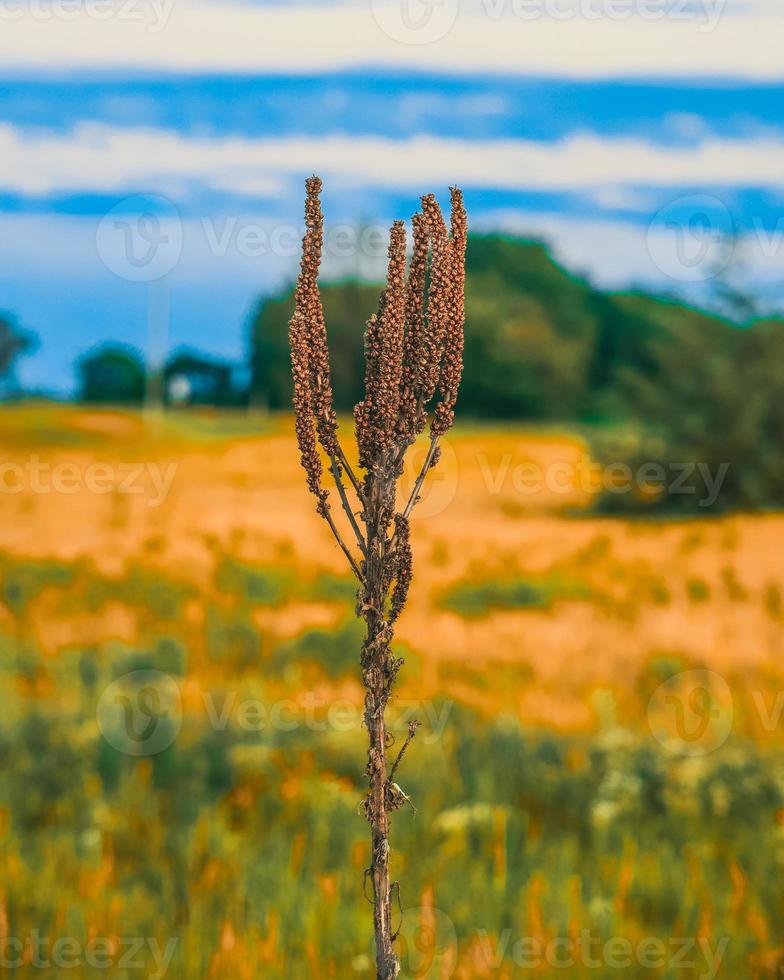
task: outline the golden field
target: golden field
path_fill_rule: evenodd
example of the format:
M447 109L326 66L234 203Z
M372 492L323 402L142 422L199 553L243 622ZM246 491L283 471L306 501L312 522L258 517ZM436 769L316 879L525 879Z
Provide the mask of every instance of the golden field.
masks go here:
M369 977L369 911L360 889L368 850L360 817L363 734L359 726L358 642L345 561L306 493L289 417L129 413L40 404L3 409L0 542L3 738L5 754L1 930L26 942L32 928L77 937L174 936L177 950L165 971L172 977ZM414 586L396 635L405 658L397 706L425 720L401 776L418 809L399 814L392 832L404 908L405 977L710 976L707 964L615 967L603 956L598 967L579 959L567 970L541 959L530 969L502 938L547 942L588 930L638 947L646 939L729 940L716 975L776 977L781 946L781 725L776 702L783 678L784 516L773 514L663 522L611 519L594 514L585 443L575 434L497 426L457 427L413 522ZM182 715L173 743L133 758L101 729L101 694L136 668L174 677ZM687 670L703 672L717 701L705 721L722 744L690 753L688 730L699 728L701 705L684 694L685 752L658 731L659 685ZM253 724L232 705L281 707L277 723ZM37 975L28 944L19 967L0 967L0 976ZM163 976L149 955L141 968L114 967L116 976ZM107 975L88 965L80 976Z
M415 586L397 631L399 639L422 653L421 670L407 692L423 699L443 694L487 712L513 711L523 722L592 729L591 691L610 685L622 702L654 656L674 656L757 684L784 677L783 638L776 596L784 590L784 516L748 516L666 523L592 518L585 511L591 499L579 485L569 492L533 485L521 491L514 471L522 465L578 464L587 451L582 441L566 435L457 428L414 516ZM321 570L345 576L347 564L306 494L289 417L267 420L162 418L75 409L7 410L1 443L4 458L26 465L30 455L52 470L73 466L75 490L34 492L31 479L6 478L0 548L13 557L92 562L106 577L119 577L132 562L203 589L213 580L217 553L257 565L280 564L308 577ZM468 618L440 607L439 598L458 582L511 577L557 578L584 586L584 593L556 599L548 609L514 610L490 609L485 616ZM141 616L120 603L96 615L59 617L42 597L32 617L35 639L49 656L73 642L137 641ZM294 600L258 614L259 626L287 639L312 626L338 625L335 610L321 602ZM84 477L95 463L114 468L101 492L91 492ZM198 629L201 607L195 601L186 607L187 620ZM495 667L503 679L496 690L487 690ZM161 473L157 484L146 471L151 466ZM406 481L421 455L414 450ZM64 446L57 436L62 427L70 435Z

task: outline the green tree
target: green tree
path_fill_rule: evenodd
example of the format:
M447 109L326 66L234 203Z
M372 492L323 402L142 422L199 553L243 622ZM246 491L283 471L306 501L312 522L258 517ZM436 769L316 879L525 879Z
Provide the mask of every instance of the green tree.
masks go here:
M466 367L461 394L462 413L487 417L573 418L586 409L590 376L599 320L593 305L594 292L584 280L571 276L554 262L544 244L495 236L474 236L468 241L466 301ZM331 362L336 408L349 412L361 396L364 323L376 309L379 285L345 281L321 286L323 302L330 333ZM289 289L262 302L253 321L251 334L252 386L254 400L273 408L288 408L292 404L287 333L293 306L293 291Z
M362 373L364 369L363 338L365 320L377 310L379 286L350 280L320 286L325 316L329 325L331 366L336 406L340 411L350 411L362 396ZM252 325L251 356L253 401L273 409L289 409L292 403L288 337L288 325L294 309L293 289L287 289L280 295L265 299L260 305Z
M118 404L139 404L143 401L145 386L145 372L143 362L134 350L121 346L110 344L88 353L77 362L76 368L79 380L79 399L86 402Z
M35 339L33 335L19 328L12 318L6 314L0 314L0 390L11 391L15 385L15 365L18 358L22 355L30 352L35 345Z
M784 323L774 320L758 320L746 327L676 304L652 301L649 297L629 296L618 300L620 304L636 309L649 323L645 370L626 366L619 376L631 415L643 434L629 460L633 468L648 462L687 464L690 473L677 492L664 493L647 501L653 508L690 511L704 505L704 471L714 476L726 471L713 509L759 509L784 500L784 388L780 368L784 354ZM632 495L608 497L602 502L605 510L639 506L639 499ZM608 452L599 452L608 462Z

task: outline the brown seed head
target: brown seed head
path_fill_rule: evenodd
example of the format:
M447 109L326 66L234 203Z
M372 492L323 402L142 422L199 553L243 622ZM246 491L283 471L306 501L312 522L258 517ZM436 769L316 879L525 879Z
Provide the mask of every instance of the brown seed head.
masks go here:
M301 266L295 293L295 309L304 320L308 343L312 408L319 440L327 453L334 456L337 452L337 419L334 411L326 328L318 283L318 275L323 245L323 216L320 204L321 179L314 176L305 181L307 192L305 210L306 232L303 241Z
M306 474L308 488L322 503L328 493L321 487L322 465L317 448L311 393L309 357L309 346L304 320L301 314L295 312L289 326L293 388L293 401L295 416L295 427L301 462Z
M449 244L449 286L443 358L439 382L440 399L431 427L431 435L441 436L453 425L454 411L463 369L464 331L465 312L464 305L465 275L465 254L467 238L467 220L460 189L451 188L452 208L451 221L452 237Z
M392 594L389 620L392 624L397 620L405 605L410 587L412 576L413 561L410 540L410 527L408 519L401 514L395 514L395 534L396 546L394 554L394 573L395 583Z
M412 257L409 269L406 290L406 324L403 357L403 375L399 432L407 439L419 433L425 425L426 414L418 399L418 375L424 341L426 285L429 245L429 224L424 214L416 213L412 219L414 240Z
M399 415L403 372L403 350L406 300L405 289L406 236L403 222L397 221L391 226L387 283L380 299L378 314L368 322L365 335L365 351L366 365L364 398L355 408L356 431L361 465L371 467L393 443Z
M446 225L435 197L431 194L422 198L423 211L428 222L430 239L432 243L432 254L429 289L427 304L427 317L418 370L419 399L425 407L434 396L437 387L445 337L449 308L450 278L451 264L449 252L450 248Z

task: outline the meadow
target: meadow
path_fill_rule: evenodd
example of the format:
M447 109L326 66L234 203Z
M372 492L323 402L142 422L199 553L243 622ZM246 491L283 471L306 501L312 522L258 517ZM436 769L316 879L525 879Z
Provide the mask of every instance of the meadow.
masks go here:
M0 756L0 976L148 977L292 980L372 977L372 934L362 879L370 857L361 813L365 765L353 586L343 559L305 492L289 415L123 413L41 403L4 407L0 434ZM406 658L394 711L398 733L414 715L423 723L400 780L413 805L394 814L393 869L399 879L403 978L565 977L768 978L784 976L784 695L784 516L775 513L660 521L601 516L583 438L557 429L463 424L450 435L437 476L413 521L414 588L399 626L397 649Z

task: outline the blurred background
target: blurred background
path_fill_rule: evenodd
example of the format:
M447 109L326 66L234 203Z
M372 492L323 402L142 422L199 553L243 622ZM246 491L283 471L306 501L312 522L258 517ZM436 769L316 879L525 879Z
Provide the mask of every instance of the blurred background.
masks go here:
M361 396L364 321L376 308L391 220L411 217L422 193L462 186L470 218L465 371L458 419L413 525L415 584L397 635L406 662L392 716L398 740L414 715L423 723L400 779L414 806L394 815L393 869L400 882L402 977L780 977L784 968L783 520L784 466L784 125L783 12L775 0L350 0L287 3L172 0L0 0L0 693L0 976L354 978L374 975L370 909L361 887L370 852L358 808L365 789L354 584L306 492L292 432L287 332L303 227L303 180L315 171L324 179L324 298L344 444L351 442L350 409ZM415 446L404 490L423 455Z

